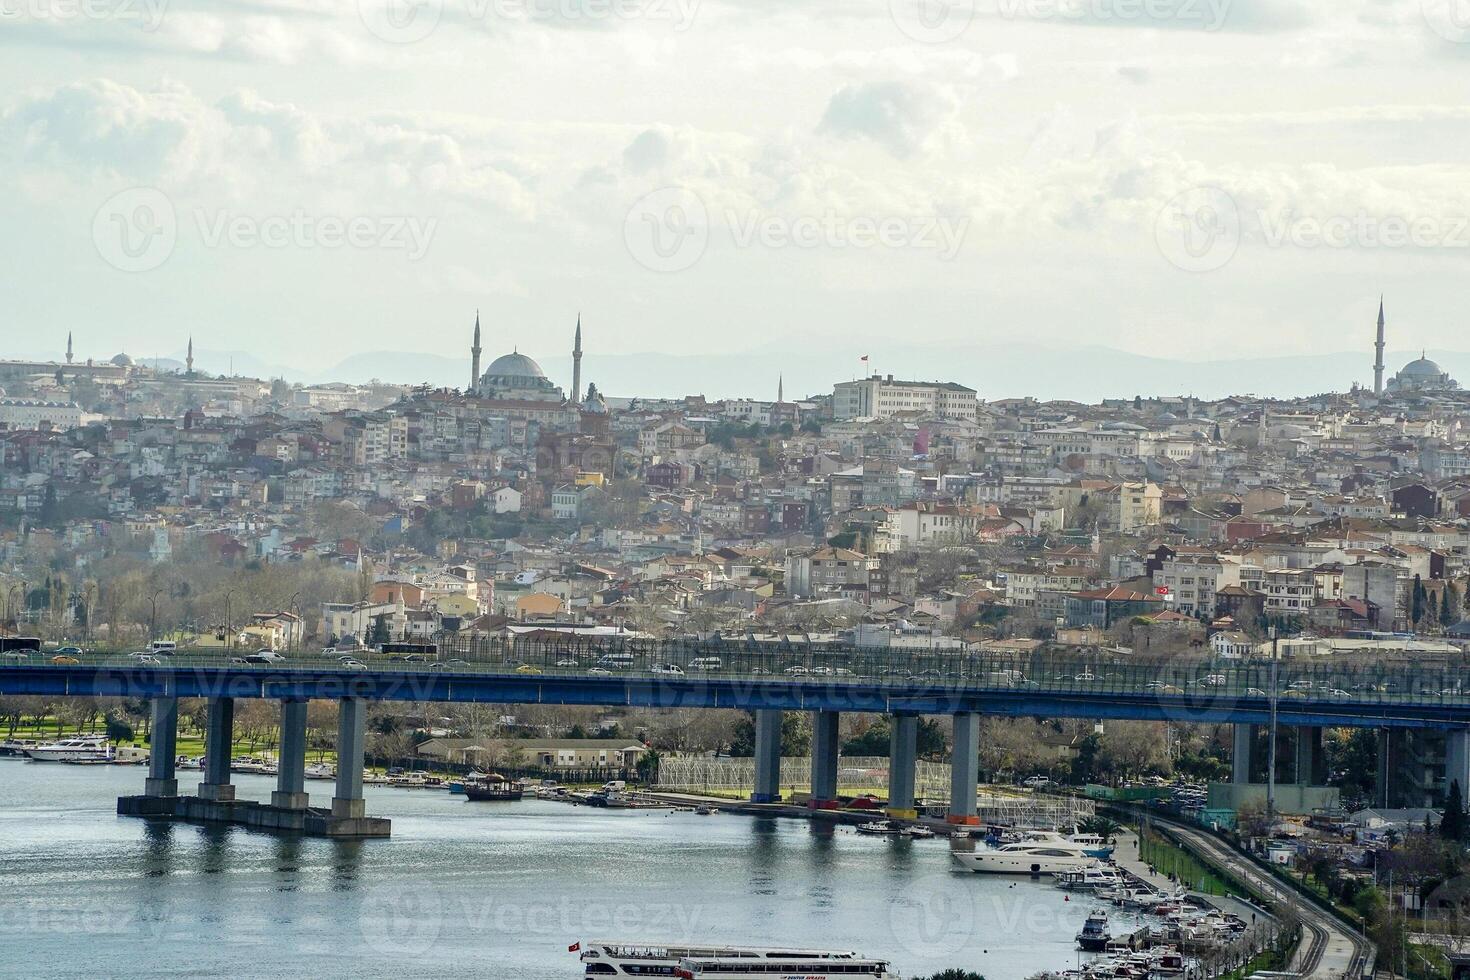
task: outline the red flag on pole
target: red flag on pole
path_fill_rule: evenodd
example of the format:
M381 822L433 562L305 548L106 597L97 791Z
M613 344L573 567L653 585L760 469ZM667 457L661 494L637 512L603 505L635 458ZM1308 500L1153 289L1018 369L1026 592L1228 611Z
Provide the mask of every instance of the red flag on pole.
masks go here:
M580 941L579 941L567 947L569 952L577 952L580 948Z

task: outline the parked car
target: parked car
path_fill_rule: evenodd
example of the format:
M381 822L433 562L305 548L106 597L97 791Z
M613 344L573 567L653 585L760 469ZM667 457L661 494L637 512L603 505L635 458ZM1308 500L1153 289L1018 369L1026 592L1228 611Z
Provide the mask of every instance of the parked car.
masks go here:
M1049 777L1042 775L1034 775L1022 781L1022 785L1031 789L1037 789L1047 787L1052 785L1052 781Z

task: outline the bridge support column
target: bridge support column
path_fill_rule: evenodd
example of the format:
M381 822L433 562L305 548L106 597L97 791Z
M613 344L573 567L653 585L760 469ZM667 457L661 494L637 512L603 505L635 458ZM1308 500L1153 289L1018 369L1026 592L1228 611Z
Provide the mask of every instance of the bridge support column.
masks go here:
M916 819L917 812L914 806L914 798L918 715L894 715L892 724L890 744L889 786L888 815L901 819Z
M1470 796L1470 730L1460 729L1445 732L1445 798L1446 803L1457 782L1462 806Z
M950 824L978 825L977 806L977 788L979 772L979 714L971 712L960 712L953 717L953 745L949 812L946 819Z
M778 802L780 798L780 770L783 712L778 709L758 709L755 713L755 786L751 798L751 802L764 803Z
M1237 723L1233 726L1234 731L1232 758L1232 782L1239 785L1248 784L1251 780L1252 749L1254 734L1253 726L1249 724Z
M1395 768L1391 765L1390 755L1392 747L1392 739L1389 729L1381 728L1377 735L1377 776L1375 790L1375 795L1379 805L1385 808L1391 807L1391 802L1397 795L1391 785Z
M359 698L343 698L339 703L339 726L337 744L337 773L336 790L332 805L332 817L362 818L366 812L362 794L362 779L364 762L366 702Z
M232 738L234 699L229 697L209 698L207 709L207 723L205 743L205 771L204 780L198 787L199 799L217 802L234 801L236 788L230 783L230 767L232 751Z
M809 807L816 809L835 809L837 805L837 787L840 750L839 739L839 713L835 711L819 711L814 713L811 770L811 790Z
M159 697L152 700L151 706L149 774L145 782L145 795L149 797L178 797L178 786L176 771L178 700L172 697Z
M1296 784L1306 786L1325 784L1325 759L1322 743L1322 728L1315 726L1301 726L1295 728L1295 761L1293 771Z
M307 702L303 700L288 700L281 701L281 735L278 765L278 785L271 798L271 805L288 809L305 810L308 806L309 798L304 785L304 773L306 752Z

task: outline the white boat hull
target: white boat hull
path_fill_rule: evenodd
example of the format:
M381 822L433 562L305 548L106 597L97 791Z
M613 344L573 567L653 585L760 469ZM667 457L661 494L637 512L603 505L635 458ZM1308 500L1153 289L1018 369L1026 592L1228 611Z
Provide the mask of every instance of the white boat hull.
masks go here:
M43 762L88 763L105 763L111 761L111 754L105 751L94 749L48 748L35 748L27 750L26 755L34 761Z
M995 850L978 850L973 852L958 852L953 855L961 865L976 873L1015 874L1055 874L1097 866L1096 859L1084 856L1043 855Z

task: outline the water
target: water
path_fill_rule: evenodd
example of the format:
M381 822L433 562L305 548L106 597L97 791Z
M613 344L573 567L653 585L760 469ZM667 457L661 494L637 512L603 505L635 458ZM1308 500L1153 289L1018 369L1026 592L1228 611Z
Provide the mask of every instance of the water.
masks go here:
M393 839L361 842L285 838L236 828L153 822L115 816L115 797L141 791L144 772L130 767L79 767L0 759L0 975L33 977L344 976L379 978L484 976L560 980L582 975L571 943L593 939L717 941L852 949L889 959L905 978L959 965L1004 980L1077 963L1074 938L1089 908L1047 883L985 876L955 870L947 842L873 839L801 820L597 810L544 801L473 804L442 791L367 787L367 812L393 819ZM266 777L236 776L239 797L267 800L274 781ZM308 783L319 804L330 795L330 783Z

